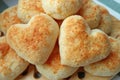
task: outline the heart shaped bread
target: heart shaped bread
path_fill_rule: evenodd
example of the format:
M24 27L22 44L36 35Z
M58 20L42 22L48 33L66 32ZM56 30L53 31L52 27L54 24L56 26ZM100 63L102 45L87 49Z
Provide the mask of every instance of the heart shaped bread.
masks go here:
M18 55L29 62L33 64L42 64L47 60L53 49L59 33L59 28L57 23L49 16L45 14L40 14L38 15L37 15L31 18L31 19L28 24L18 24L14 25L8 29L7 36L7 40L10 46L16 51Z
M13 80L23 72L27 67L29 63L18 56L16 53L8 44L5 37L0 37L0 80Z
M100 30L96 29L92 30L91 31L88 25L87 25L85 21L81 16L77 15L72 15L74 16L71 16L65 19L62 24L60 28L60 34L59 41L60 49L61 63L65 65L68 65L73 67L77 67L84 66L89 64L100 60L106 58L109 54L111 49L110 48L110 43L108 37L105 33Z
M0 15L0 31L2 31L5 35L7 31L10 26L14 24L21 23L23 22L18 18L17 13L17 5L15 6L10 7L3 11Z
M64 80L64 78L66 78L73 74L78 68L76 66L76 68L68 66L62 65L60 61L60 56L58 43L57 42L53 50L53 51L50 56L46 62L47 63L45 63L41 65L36 65L38 71L45 76L50 80Z
M82 0L42 0L42 6L44 10L46 13L47 14L51 16L56 19L61 20L62 20L69 16L74 14L81 8L82 4Z
M91 74L99 76L113 76L117 74L120 70L120 48L119 50L120 46L120 41L116 39L110 37L111 47L112 51L111 49L111 52L108 57L102 60L92 64L88 65L84 67L85 71L89 72Z

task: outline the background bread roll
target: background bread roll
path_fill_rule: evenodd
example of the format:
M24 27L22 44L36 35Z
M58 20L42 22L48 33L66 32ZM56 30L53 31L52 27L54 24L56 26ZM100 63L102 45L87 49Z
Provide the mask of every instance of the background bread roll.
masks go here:
M120 20L117 20L115 17L111 16L112 18L112 23L113 21L112 25L113 23L112 30L112 31L110 35L111 36L117 39L120 39Z
M18 5L17 14L20 19L25 23L29 22L29 21L31 18L32 17L37 14L44 13L44 11L42 7L41 0L18 0Z
M56 19L61 20L62 20L69 16L74 14L81 8L82 4L82 0L68 0L70 1L66 0L42 0L42 6L44 10L46 13L47 14L51 16Z
M8 44L5 37L0 37L0 80L13 80L23 72L27 67L29 63L18 56L16 53Z
M17 5L15 6L13 6L6 9L0 14L0 31L2 31L5 35L7 31L10 26L14 24L21 23L23 22L18 18L17 13Z
M101 11L101 19L99 23L98 28L105 32L106 34L110 34L111 33L113 24L112 23L112 19L109 13L106 8L105 8L101 6L99 6L99 7Z
M78 13L79 13L79 15L83 17L86 21L90 27L90 28L94 29L94 28L98 27L101 17L101 13L98 5L94 2L92 1L94 0L87 0L89 1L86 0L82 2L84 2L84 3L82 7L81 8Z

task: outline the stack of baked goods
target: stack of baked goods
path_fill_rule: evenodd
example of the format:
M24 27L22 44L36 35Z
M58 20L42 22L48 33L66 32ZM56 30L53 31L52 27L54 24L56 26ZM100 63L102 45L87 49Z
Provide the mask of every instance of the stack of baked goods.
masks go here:
M120 21L111 16L107 10L103 7L97 4L91 0L19 0L17 5L14 6L7 9L0 14L0 29L1 33L0 42L0 80L111 80L116 74L120 72L120 34L119 29L120 31Z

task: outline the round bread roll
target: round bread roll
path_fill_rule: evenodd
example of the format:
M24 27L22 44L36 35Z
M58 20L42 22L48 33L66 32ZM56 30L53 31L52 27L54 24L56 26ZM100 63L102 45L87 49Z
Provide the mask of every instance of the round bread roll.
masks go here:
M74 73L78 68L77 67L75 68L68 66L62 65L60 61L59 47L57 42L52 53L48 59L47 62L41 65L36 65L38 71L45 76L50 80L63 80L63 79L68 77Z
M27 67L29 63L24 60L18 56L14 50L7 44L6 39L5 37L0 37L0 80L13 80L23 72Z
M91 63L96 62L107 57L109 54L111 49L110 48L110 43L108 37L103 31L96 29L90 30L89 26L87 24L84 19L81 16L77 15L73 15L75 16L71 16L65 19L62 24L60 28L60 34L59 38L60 52L61 60L61 64L70 66L74 67L78 67L87 65Z
M17 17L17 6L13 6L11 7L10 7L3 11L0 15L0 31L2 31L5 35L7 31L10 26L14 24L21 23L23 22Z
M18 17L25 23L29 22L29 21L31 18L32 17L37 14L44 13L44 11L42 7L41 0L19 0L18 2L18 6L17 13Z
M84 70L84 69L80 67L78 71L71 76L70 79L67 80L111 80L112 76L106 77L97 76L90 74L85 71Z
M61 20L62 20L69 16L74 14L81 8L82 4L82 0L42 0L42 6L45 12L49 15L56 19Z
M20 24L12 25L12 27L8 29L7 36L7 40L11 47L16 51L18 55L29 62L29 63L34 64L42 64L46 62L54 47L56 41L58 37L59 31L59 27L55 20L54 20L49 16L45 14L44 14L40 13L42 14L36 15L33 17L31 19L28 24Z
M84 67L85 71L88 72L93 75L100 76L113 76L117 74L120 70L120 48L119 50L120 46L120 41L116 39L112 38L109 38L109 39L111 43L111 52L108 57L102 60L92 64L88 65Z
M91 28L93 29L94 28L98 27L101 17L101 15L99 7L95 2L92 1L94 0L87 0L89 1L85 0L84 3L86 4L83 4L83 5L79 11L79 13L86 21L90 27Z
M100 22L98 26L98 28L105 32L106 34L110 34L112 30L112 25L113 27L112 22L112 20L110 15L106 8L105 8L101 6L99 6L101 11L101 18Z

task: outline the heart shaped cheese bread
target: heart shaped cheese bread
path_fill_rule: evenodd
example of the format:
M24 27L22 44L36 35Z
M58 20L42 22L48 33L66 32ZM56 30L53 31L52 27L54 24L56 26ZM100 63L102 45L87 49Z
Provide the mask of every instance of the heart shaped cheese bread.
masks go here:
M105 58L109 55L110 51L110 43L107 35L103 32L97 29L91 30L90 29L88 25L87 25L85 21L82 17L78 15L73 15L75 16L71 16L65 19L62 24L60 30L60 34L59 41L60 49L61 63L65 65L68 65L73 67L77 67L84 66L89 64L100 60Z
M57 42L52 53L45 64L40 65L36 65L37 68L39 72L45 76L50 80L63 80L63 79L68 77L74 73L78 68L76 66L76 68L68 66L62 65L60 61L59 47Z
M17 6L13 6L9 8L8 8L1 13L0 16L0 31L2 31L5 35L7 31L10 26L14 24L21 23L23 22L18 18L17 13Z
M116 39L112 38L110 38L111 46L111 50L112 48L111 52L108 57L102 60L92 64L88 65L84 67L85 71L86 71L94 75L101 76L113 76L117 74L120 70L120 48L119 50L120 46L120 41Z
M16 53L8 44L5 37L0 37L0 80L13 80L23 72L27 67L29 63L18 56Z
M53 49L59 33L59 28L57 23L49 16L45 14L41 14L37 15L32 18L31 19L28 24L18 24L14 25L11 27L9 29L7 33L7 40L10 46L16 51L18 55L29 62L33 64L42 64L47 60Z
M47 14L51 16L56 19L60 20L64 19L69 16L74 14L81 8L82 4L82 0L68 0L70 1L64 0L42 0L42 6L44 10L46 13Z
M31 18L32 17L37 14L44 13L44 11L42 7L41 0L18 0L18 6L17 13L19 18L25 23L29 22L29 21Z

